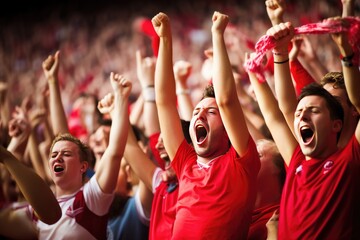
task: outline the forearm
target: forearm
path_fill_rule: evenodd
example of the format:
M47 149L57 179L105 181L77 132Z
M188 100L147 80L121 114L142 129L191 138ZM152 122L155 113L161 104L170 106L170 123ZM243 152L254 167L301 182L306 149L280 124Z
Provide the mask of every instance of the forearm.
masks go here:
M156 103L159 106L168 104L174 106L176 105L176 90L175 79L173 71L173 60L172 45L172 41L171 37L161 37L160 40L159 55L156 63L155 76L156 85L155 83Z
M127 141L124 154L124 157L127 161L131 167L131 168L140 179L146 186L151 192L152 188L152 178L156 167L154 163L152 161L143 151L138 144L138 143L132 130L130 129L129 128Z
M284 53L280 55L274 55L274 72L275 88L276 96L278 100L278 105L287 122L290 129L293 129L293 116L297 105L295 89L292 81L288 59L289 59L288 55ZM287 53L287 50L282 50Z
M159 55L156 63L155 78L155 82L156 102L161 132L164 140L165 147L171 159L173 158L184 137L182 131L179 114L176 108L177 101L176 96L176 88L173 70L172 51L172 42L171 37L161 37L160 40Z
M24 196L34 209L40 219L41 220L46 223L49 224L55 223L61 216L61 210L56 199L54 195L48 186L35 172L24 165L17 160L10 152L6 153L2 149L2 161L12 176L15 180Z
M116 93L114 99L114 109L111 114L112 118L112 123L110 132L109 137L109 144L102 158L99 162L99 166L96 175L98 182L102 190L106 193L112 193L115 188L120 167L121 160L123 156L124 151L127 138L128 130L129 126L128 121L128 99L120 96Z
M213 44L213 55L214 53L213 62L213 66L217 66L213 70L213 84L217 102L220 108L223 105L229 104L234 101L238 101L237 95L234 78L232 70L231 65L227 52L224 40L222 34L216 32L212 34Z
M50 98L50 111L51 119L54 135L57 135L61 133L68 133L69 131L67 123L67 119L66 116L62 102L61 95L59 87L59 84L57 79L50 79L52 80L48 80L49 84Z
M40 152L38 147L39 145L37 141L36 136L34 132L34 130L32 130L29 137L28 148L30 156L31 162L35 171L43 180L47 181L47 176L45 172L45 170Z

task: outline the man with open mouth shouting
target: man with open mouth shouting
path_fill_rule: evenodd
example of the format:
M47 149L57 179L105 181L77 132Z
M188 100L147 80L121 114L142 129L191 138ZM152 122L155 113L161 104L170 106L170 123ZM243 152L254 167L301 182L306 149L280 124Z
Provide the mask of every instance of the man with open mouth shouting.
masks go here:
M224 40L224 31L229 21L228 16L215 11L212 18L213 62L213 85L208 88L203 98L195 107L189 130L192 142L192 146L187 143L183 134L179 115L176 106L176 96L172 54L172 41L170 21L167 15L163 13L157 14L152 20L155 29L160 38L160 43L155 74L155 90L161 131L164 143L171 160L171 164L179 180L179 188L176 217L173 228L172 239L246 239L256 195L256 178L260 167L260 163L255 144L248 131L241 106L237 96L234 78Z

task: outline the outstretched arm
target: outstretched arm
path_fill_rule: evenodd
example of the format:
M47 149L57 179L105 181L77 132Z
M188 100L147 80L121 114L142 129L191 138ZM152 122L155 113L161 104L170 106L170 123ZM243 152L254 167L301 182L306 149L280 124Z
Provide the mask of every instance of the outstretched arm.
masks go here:
M190 94L190 91L187 86L187 81L191 73L192 69L192 65L188 62L183 60L180 60L174 63L174 70L176 85L176 92L178 104L178 110L182 120L190 121L192 117L192 115L194 108Z
M284 117L279 109L277 101L267 83L260 83L254 73L248 72L250 80L254 90L260 109L264 117L265 121L278 148L287 166L289 166L292 155L297 145L297 142L295 138L286 123Z
M42 65L45 76L47 78L49 87L50 97L50 113L51 119L54 135L62 133L67 133L69 132L66 115L63 107L60 90L58 77L59 65L59 60L60 52L58 51L53 55L49 55L47 59L43 61Z
M358 63L355 59L360 57L355 55L346 33L342 32L336 33L331 35L338 48L340 53L342 57L342 69L347 93L350 100L353 105L356 109L359 114L360 112L360 75ZM360 142L360 124L358 124L355 132L358 142ZM348 24L344 18L342 24Z
M111 113L112 121L111 130L110 128L109 144L104 154L98 164L97 171L95 174L97 180L102 191L106 193L113 193L114 189L115 189L121 162L123 155L126 143L128 132L128 123L129 119L128 112L128 99L132 86L131 82L121 75L112 72L110 75L110 80L113 91L113 95L108 95L100 101L98 107L101 113ZM112 100L114 104L111 104L108 98L113 98Z
M286 5L284 0L266 0L265 2L267 14L271 22L272 26L274 26L282 22L283 22L283 16L285 11Z
M138 144L136 138L132 129L130 127L129 131L125 150L124 157L129 164L131 168L139 178L141 180L139 184L138 189L140 200L144 210L147 216L150 216L153 197L152 189L152 181L153 177L156 167L155 163L145 154Z
M155 82L156 102L158 110L159 120L161 132L164 140L165 147L169 155L170 159L173 159L178 148L184 139L179 115L176 106L176 100L175 82L173 70L172 39L170 23L169 17L165 14L160 12L151 19L156 32L160 38L160 42L158 55L155 72Z
M0 162L2 162L15 180L24 196L31 206L32 206L40 220L48 224L52 224L58 221L61 216L61 210L57 201L54 195L51 190L45 182L31 169L19 162L11 153L1 146L0 147Z
M143 111L144 127L145 135L148 137L155 133L161 132L160 131L159 121L155 99L155 71L156 61L154 57L150 57L142 58L140 51L136 51L136 55L137 75L139 80L142 87L142 97L144 100Z
M227 52L223 35L226 27L229 21L228 16L215 11L212 18L213 23L211 31L212 31L213 51L213 82L217 104L226 130L232 145L240 156L243 156L247 150L248 142L250 136L242 109L239 101L237 95L234 78L229 58Z
M355 0L341 0L342 4L342 17L354 16L354 10Z
M297 102L295 90L290 73L289 62L288 46L291 40L294 35L294 29L291 23L287 22L288 23L281 23L271 28L267 31L267 35L274 38L276 43L273 51L274 53L274 72L275 88L276 96L279 102L279 106L281 111L285 118L288 125L292 132L294 132L293 129L294 115L297 104Z

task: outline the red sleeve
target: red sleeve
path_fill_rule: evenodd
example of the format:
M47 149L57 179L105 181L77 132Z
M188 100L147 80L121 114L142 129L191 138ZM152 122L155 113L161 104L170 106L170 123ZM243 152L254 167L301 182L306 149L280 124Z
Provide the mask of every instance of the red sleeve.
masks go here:
M141 28L142 32L150 38L151 38L152 43L152 47L154 55L155 56L157 57L158 55L159 42L159 38L154 28L150 19L144 19L141 24Z
M298 60L293 60L295 61L290 61L290 68L291 74L295 82L295 84L296 94L299 95L303 87L315 81L312 77L302 65Z

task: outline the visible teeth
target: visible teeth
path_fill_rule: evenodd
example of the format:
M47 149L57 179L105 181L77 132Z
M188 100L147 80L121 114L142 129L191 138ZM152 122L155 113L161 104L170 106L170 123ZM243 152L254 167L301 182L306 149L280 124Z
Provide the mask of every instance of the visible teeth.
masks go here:
M64 170L64 168L58 165L54 167L54 171L56 172L60 172Z

